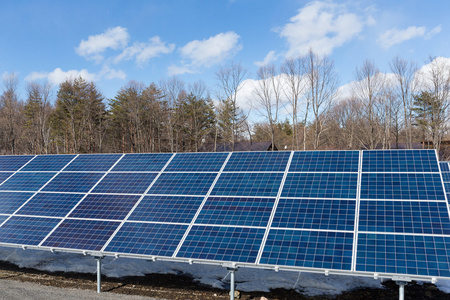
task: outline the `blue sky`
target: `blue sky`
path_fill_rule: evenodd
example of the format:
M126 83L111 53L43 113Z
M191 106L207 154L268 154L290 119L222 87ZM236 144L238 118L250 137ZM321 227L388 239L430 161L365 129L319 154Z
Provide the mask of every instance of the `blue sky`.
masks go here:
M276 1L252 0L114 1L1 1L0 20L0 74L18 73L21 99L26 97L25 89L27 81L46 80L56 87L69 76L74 78L79 75L96 82L105 97L110 98L130 80L142 81L146 84L176 75L187 83L203 80L213 93L216 85L215 72L220 65L238 61L248 70L249 78L254 78L258 66L268 62L278 65L288 56L302 55L310 46L317 52L329 55L334 61L342 86L353 80L354 70L366 59L372 60L382 71L389 72L389 61L397 55L409 60L414 60L420 65L425 64L429 55L450 58L450 20L448 16L450 1L425 1L421 0L399 1L316 1L280 0Z

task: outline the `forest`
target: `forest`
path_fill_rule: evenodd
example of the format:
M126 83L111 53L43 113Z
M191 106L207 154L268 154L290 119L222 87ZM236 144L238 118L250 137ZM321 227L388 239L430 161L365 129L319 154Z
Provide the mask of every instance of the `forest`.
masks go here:
M450 99L450 64L446 59L429 57L425 67L419 68L417 63L396 57L389 62L389 70L382 71L369 59L355 69L352 83L346 86L349 92L343 93L333 60L310 51L306 56L287 59L278 65L273 64L259 67L253 79L249 79L251 74L239 63L230 63L217 68L214 88L201 81L187 84L177 77L162 79L157 83L145 83L131 80L119 89L114 98L106 99L94 82L89 82L81 77L68 79L55 88L44 82L28 82L23 100L19 95L19 83L16 73L4 74L0 102L0 154L120 153L165 152L200 152L204 144L229 144L233 150L235 142L271 141L280 150L380 149L401 148L433 148L441 150L441 159L448 159L445 149ZM243 100L241 94L244 87L252 92ZM244 100L251 109L241 108Z

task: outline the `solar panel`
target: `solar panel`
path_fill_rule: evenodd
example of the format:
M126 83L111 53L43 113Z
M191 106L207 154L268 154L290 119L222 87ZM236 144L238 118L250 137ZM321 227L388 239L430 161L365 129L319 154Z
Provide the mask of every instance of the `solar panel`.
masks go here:
M105 251L116 253L141 254L145 255L172 256L183 236L188 227L187 225L167 224L141 223L134 223L126 222L106 248Z
M33 194L34 193L14 192L0 192L0 213L5 214L12 214L29 199Z
M37 191L43 187L52 177L57 174L52 172L40 173L35 173L29 172L31 173L17 173L12 176L0 186L0 190L9 191Z
M80 155L67 166L63 171L81 171L85 172L92 171L108 171L112 166L122 155L118 154L110 154L106 155L100 154L89 154L85 155Z
M45 187L42 191L61 192L72 192L85 193L89 191L99 180L104 174L102 173L84 173L68 172L66 173L60 173L50 182Z
M317 151L226 153L139 154L49 155L0 158L0 244L63 251L156 259L217 264L232 263L242 266L374 276L411 276L419 280L429 279L433 276L450 278L449 262L450 220L443 182L450 187L450 171L448 163L438 163L435 150L377 150L373 151Z
M109 173L102 180L93 190L94 193L114 193L137 194L141 194L145 192L155 178L157 174L155 173Z

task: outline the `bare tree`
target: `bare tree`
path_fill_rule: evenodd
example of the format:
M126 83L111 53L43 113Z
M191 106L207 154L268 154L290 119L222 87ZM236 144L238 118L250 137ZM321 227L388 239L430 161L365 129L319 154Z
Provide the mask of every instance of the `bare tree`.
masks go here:
M237 138L245 122L242 122L242 115L237 104L237 99L238 93L244 85L247 71L240 64L232 63L227 66L221 66L216 72L216 79L218 80L219 84L218 98L223 101L229 103L225 103L225 107L229 107L229 114L231 118L231 127L227 130L232 134L224 134L232 136L230 141L232 151L234 151L234 146L237 141Z
M16 73L12 73L5 76L3 82L3 92L0 98L0 126L3 127L1 131L3 131L5 142L8 147L11 154L17 154L17 147L19 143L19 135L22 118L22 104L19 99L17 91L18 87L18 79Z
M327 119L327 113L332 105L337 93L338 77L334 70L334 62L326 56L318 56L311 49L305 59L306 77L306 96L311 106L312 112L314 116L313 127L313 148L318 150L321 135L325 128L325 123Z
M353 89L354 97L360 100L363 106L363 113L366 121L358 128L363 132L359 135L361 146L368 149L375 149L378 144L382 142L384 131L380 128L379 107L381 95L384 93L385 83L385 77L373 63L367 60L366 60L361 68L357 68L355 74L356 83Z
M305 73L305 67L304 58L299 57L294 59L295 58L286 59L281 68L281 72L282 72L286 82L286 88L284 89L285 95L290 103L292 109L291 113L292 117L292 150L299 150L299 136L298 132L299 126L298 118L299 102L304 91L305 87L304 77Z
M395 91L397 98L401 99L403 110L405 126L407 146L410 148L412 147L412 139L413 117L412 111L414 95L417 91L418 85L418 76L416 76L418 68L416 63L412 61L407 61L397 56L390 63L390 68L394 75L396 80Z
M257 82L253 89L257 106L256 109L260 114L266 118L269 124L271 141L273 150L275 143L275 128L278 121L279 111L281 104L281 96L282 90L281 77L277 73L274 65L260 67L257 72Z

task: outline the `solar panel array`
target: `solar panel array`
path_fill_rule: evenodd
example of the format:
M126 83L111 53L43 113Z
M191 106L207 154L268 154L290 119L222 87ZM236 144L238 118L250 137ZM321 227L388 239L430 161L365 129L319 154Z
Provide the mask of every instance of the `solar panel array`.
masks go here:
M144 154L43 155L33 156L0 156L0 244L6 246L136 257L205 262L215 264L230 262L245 266L358 274L408 275L417 278L450 277L450 221L448 207L441 177L450 185L449 164L438 164L435 150L372 151L322 151Z

